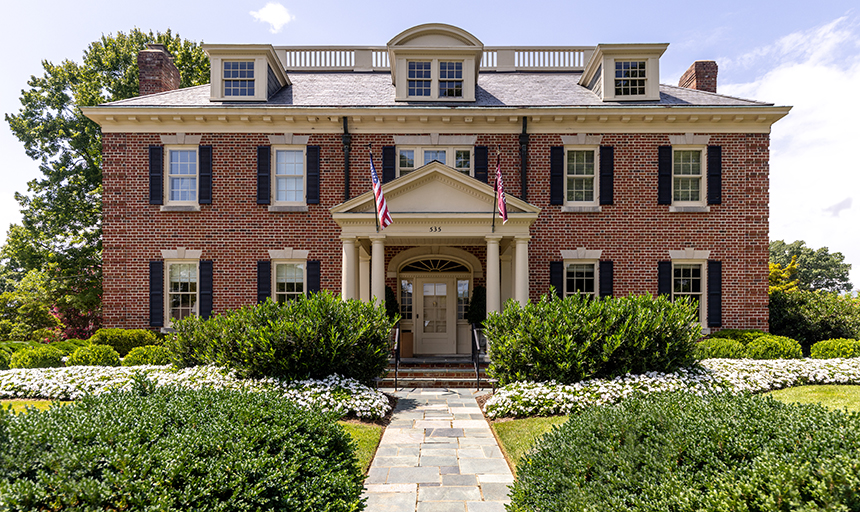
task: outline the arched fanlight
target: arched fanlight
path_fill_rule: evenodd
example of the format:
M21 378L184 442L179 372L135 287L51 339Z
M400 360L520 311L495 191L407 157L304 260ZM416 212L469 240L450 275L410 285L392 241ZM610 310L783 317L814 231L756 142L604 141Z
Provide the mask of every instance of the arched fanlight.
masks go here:
M471 271L463 264L455 261L434 258L432 259L426 259L413 262L406 265L401 268L401 272L436 272L467 273Z

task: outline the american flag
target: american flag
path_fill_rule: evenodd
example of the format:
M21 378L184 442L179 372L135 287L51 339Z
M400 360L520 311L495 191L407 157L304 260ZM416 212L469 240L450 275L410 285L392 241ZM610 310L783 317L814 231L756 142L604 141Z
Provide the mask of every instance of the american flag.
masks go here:
M500 215L503 220L503 224L507 222L508 218L506 207L506 198L504 190L501 170L500 165L500 159L497 164L495 187L497 194L497 201Z
M376 202L376 209L380 227L383 229L391 224L392 220L384 197L382 189L373 161L372 152L370 158L370 165L372 181L372 185Z

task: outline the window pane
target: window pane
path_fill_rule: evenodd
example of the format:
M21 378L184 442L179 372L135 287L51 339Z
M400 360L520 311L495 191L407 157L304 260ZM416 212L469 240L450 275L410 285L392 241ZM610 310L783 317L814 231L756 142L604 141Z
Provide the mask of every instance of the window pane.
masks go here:
M646 72L645 61L617 61L615 64L615 94L619 96L634 95L645 95L645 84Z
M280 303L287 301L292 300L304 294L304 263L290 263L286 264L275 264L275 300Z
M408 96L430 96L431 80L431 62L408 62Z
M413 287L411 280L401 280L401 317L406 320L412 320L412 310L413 304L412 293Z
M457 280L457 292L458 296L457 301L457 312L459 320L465 319L465 313L469 303L469 280Z
M424 163L425 165L435 160L443 164L446 164L446 150L424 150Z
M405 168L412 169L414 168L414 150L400 150L399 154L400 154L399 160L401 169Z
M471 159L470 156L471 152L468 150L455 150L455 167L462 172L466 174L470 174Z
M578 293L589 294L593 295L595 291L595 268L594 264L569 264L566 270L566 294L570 295Z

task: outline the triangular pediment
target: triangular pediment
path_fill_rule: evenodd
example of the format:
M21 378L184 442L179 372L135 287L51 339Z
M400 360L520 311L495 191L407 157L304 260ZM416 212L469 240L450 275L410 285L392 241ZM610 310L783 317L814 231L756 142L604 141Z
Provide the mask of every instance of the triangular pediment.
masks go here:
M455 214L492 212L495 201L495 191L492 187L441 163L435 161L404 176L383 185L383 191L389 210L392 214L402 213L446 213ZM374 198L371 190L360 196L332 208L331 213L367 213L375 211ZM535 214L539 213L540 209L508 194L506 198L508 214L526 213Z

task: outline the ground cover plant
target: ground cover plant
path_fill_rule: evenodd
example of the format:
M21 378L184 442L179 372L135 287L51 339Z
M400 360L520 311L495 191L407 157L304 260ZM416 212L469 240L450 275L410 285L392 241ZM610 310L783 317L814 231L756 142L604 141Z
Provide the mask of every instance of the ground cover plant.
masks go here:
M273 377L283 379L323 378L332 374L342 375L368 384L385 372L390 350L390 334L394 321L387 316L384 306L357 301L344 301L330 292L324 291L281 304L272 301L227 312L204 321L194 315L173 323L175 331L165 346L174 354L176 364L187 367L202 364L213 364L235 370L240 377L254 378Z
M634 296L594 300L584 295L575 295L564 298L544 295L539 301L521 305L513 301L508 302L503 312L490 314L484 324L484 333L488 340L490 363L488 373L502 384L521 381L554 381L567 384L587 379L653 371L671 371L694 364L695 341L700 337L700 328L695 321L696 307L685 301L671 302L666 297Z
M525 456L518 467L518 477L512 488L510 511L549 510L560 512L578 510L627 511L808 510L858 510L860 498L860 416L809 405L786 405L767 397L725 395L701 397L685 393L663 393L628 399L616 405L590 408L544 436L536 449Z
M330 414L300 407L276 394L207 389L193 390L159 388L140 378L131 391L85 397L77 402L45 411L18 415L0 411L0 425L6 434L0 437L0 510L246 510L346 511L359 510L363 476L354 454L351 439Z

